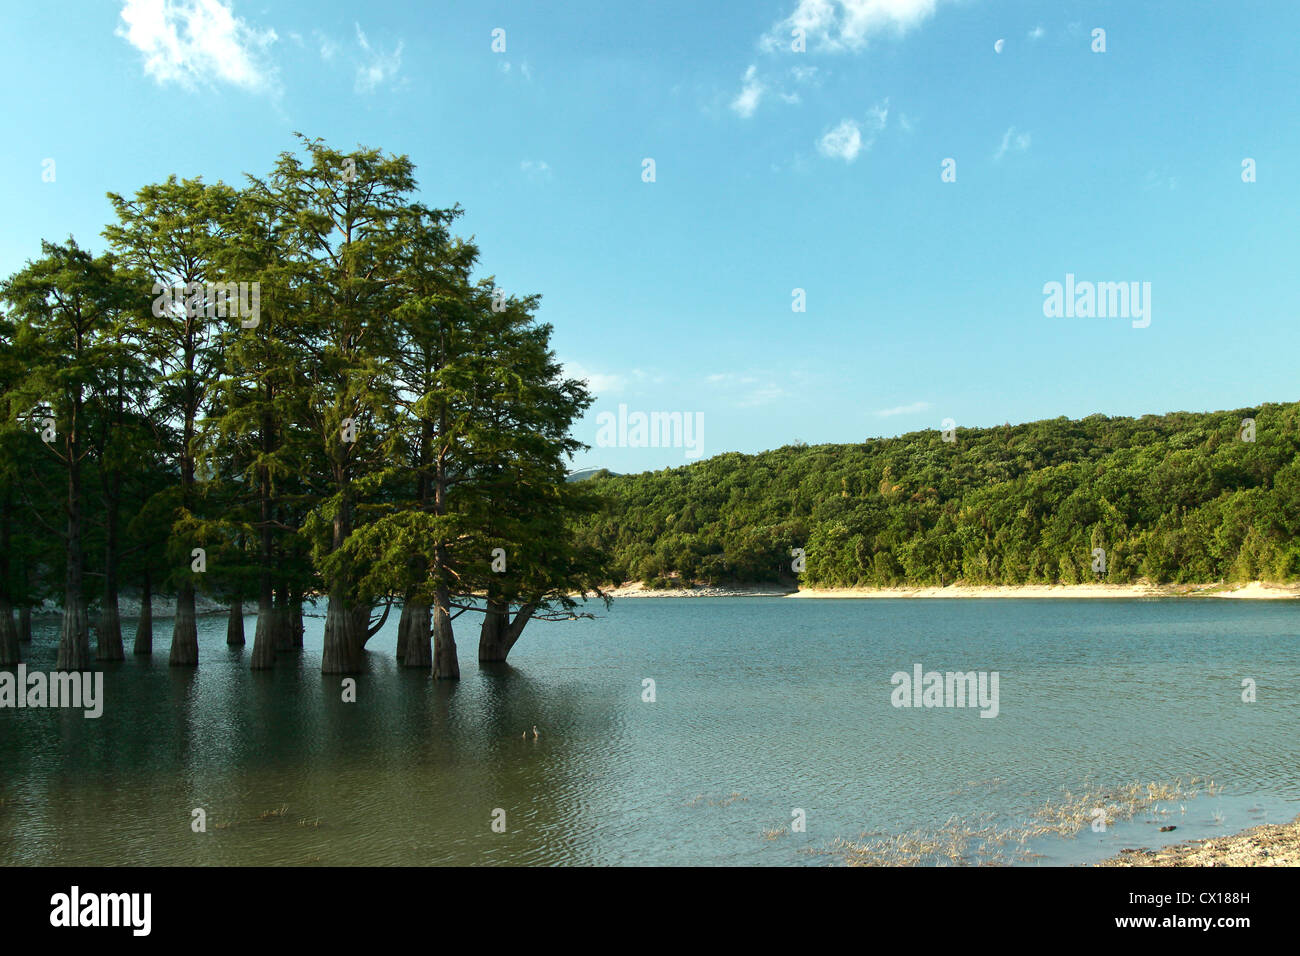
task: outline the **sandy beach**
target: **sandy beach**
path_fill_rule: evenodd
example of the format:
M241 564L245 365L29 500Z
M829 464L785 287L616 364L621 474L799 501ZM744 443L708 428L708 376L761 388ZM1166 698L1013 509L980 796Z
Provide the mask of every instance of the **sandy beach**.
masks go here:
M1126 849L1117 856L1096 865L1107 867L1251 866L1300 866L1300 816L1290 823L1258 826L1234 835L1187 842L1154 850L1146 849Z
M651 590L638 581L619 586L608 593L617 598L727 597L776 596L805 599L934 598L938 599L965 598L1076 599L1202 597L1261 600L1300 599L1300 584L1279 585L1256 582L1241 584L1212 583L1208 584L1155 585L1142 583L1126 585L1101 584L1005 586L956 584L944 587L931 587L795 589L777 584L725 585Z

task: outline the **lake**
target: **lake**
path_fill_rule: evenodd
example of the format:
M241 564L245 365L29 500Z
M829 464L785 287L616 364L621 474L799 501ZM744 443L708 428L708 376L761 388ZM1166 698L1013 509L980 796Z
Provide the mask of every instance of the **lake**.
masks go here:
M319 674L323 616L306 617L305 650L283 657L273 673L250 672L251 646L227 649L223 614L199 618L200 666L194 671L168 668L169 619L155 620L155 657L103 666L105 705L99 720L72 710L0 710L0 863L33 865L162 864L515 864L834 865L849 861L1043 865L1089 863L1120 851L1291 820L1300 810L1300 604L1286 601L1167 600L789 600L778 598L623 599L593 620L530 623L507 666L485 671L476 663L477 615L458 620L462 678L457 684L398 668L393 658L397 614L371 642L355 703L342 701L341 678ZM922 670L998 673L998 716L982 718L977 707L895 707L892 674ZM39 616L23 657L30 671L54 668L58 620ZM1094 804L1111 819L1104 830L1093 830ZM1257 701L1242 702L1245 678L1256 681ZM190 827L197 808L206 813L206 833ZM135 623L123 621L128 653Z

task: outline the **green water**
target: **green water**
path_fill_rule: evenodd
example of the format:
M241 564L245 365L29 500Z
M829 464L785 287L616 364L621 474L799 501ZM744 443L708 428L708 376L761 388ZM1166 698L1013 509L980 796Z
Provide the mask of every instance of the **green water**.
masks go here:
M93 721L72 710L0 710L0 864L705 864L826 865L842 861L835 844L971 822L1019 827L1038 805L1086 787L1207 777L1219 786L1098 832L1035 839L1020 862L1075 863L1103 858L1126 846L1152 845L1290 819L1300 812L1300 603L1205 600L813 600L700 598L623 600L594 621L530 624L507 667L484 671L476 664L476 628L460 630L462 681L438 683L394 664L395 618L371 641L355 704L342 701L341 679L319 674L322 618L307 617L306 649L284 658L272 674L248 670L251 647L227 649L224 616L200 617L200 666L194 671L167 667L168 621L158 620L155 657L105 666L105 714ZM927 670L999 672L999 715L987 720L976 709L894 708L890 676L917 663ZM58 620L44 618L23 653L29 669L53 669ZM1257 681L1258 701L1242 703L1241 680ZM195 808L206 811L206 833L191 828ZM806 816L806 832L790 831L796 807ZM655 681L655 702L642 700L645 679ZM505 810L505 833L491 828L496 810ZM1156 832L1158 822L1179 826L1168 838Z

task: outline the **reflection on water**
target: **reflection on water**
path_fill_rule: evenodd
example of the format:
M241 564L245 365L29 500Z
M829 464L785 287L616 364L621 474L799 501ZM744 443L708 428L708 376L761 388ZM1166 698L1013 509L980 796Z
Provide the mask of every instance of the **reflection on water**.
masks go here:
M1099 859L1123 847L1200 837L1295 817L1300 799L1296 637L1300 606L1287 602L1161 600L815 601L751 598L623 600L596 621L530 623L508 666L481 669L474 661L476 632L462 629L462 681L445 683L395 667L396 615L372 641L356 704L342 702L339 677L319 674L322 617L307 617L306 647L263 674L247 669L251 648L227 649L224 616L200 618L201 665L195 672L167 667L167 622L158 621L155 658L105 665L105 715L88 721L78 711L0 710L0 864L735 864L824 865L839 858L815 852L862 835L940 830L955 819L1015 826L1065 791L1200 776L1224 788L1076 838L1035 840L1034 859L1048 864ZM917 663L927 670L999 671L1000 715L982 720L976 710L891 708L891 674ZM28 668L50 670L56 657L57 619L34 621L34 643L23 647ZM1241 680L1257 680L1258 702L1242 703ZM789 832L794 808L806 811L808 832ZM207 811L207 833L190 829L195 808ZM507 833L490 828L496 809L505 810ZM655 680L655 702L642 701L643 679ZM1180 828L1166 837L1155 830L1171 821Z

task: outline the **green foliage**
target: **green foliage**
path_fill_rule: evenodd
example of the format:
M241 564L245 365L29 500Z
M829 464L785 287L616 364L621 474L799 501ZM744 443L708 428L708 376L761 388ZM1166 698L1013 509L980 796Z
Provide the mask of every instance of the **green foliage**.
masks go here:
M956 443L945 443L938 432L921 432L854 445L790 446L752 456L730 453L672 470L624 476L599 475L586 482L606 499L605 508L583 523L583 543L610 551L614 579L654 582L672 573L703 582L790 580L791 548L806 549L804 584L821 587L1079 582L1296 580L1300 573L1300 404L1269 404L1230 412L1116 418L1094 415L1077 422L1062 418L1014 426L959 431ZM1242 419L1256 418L1256 441L1241 440ZM1093 571L1093 548L1106 551L1105 574Z

